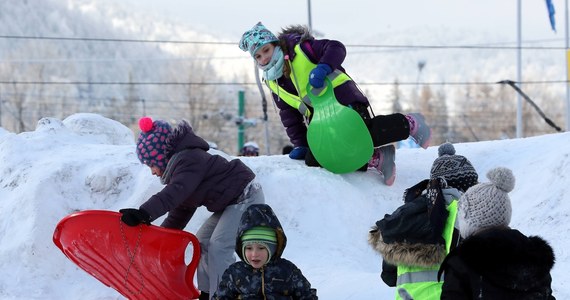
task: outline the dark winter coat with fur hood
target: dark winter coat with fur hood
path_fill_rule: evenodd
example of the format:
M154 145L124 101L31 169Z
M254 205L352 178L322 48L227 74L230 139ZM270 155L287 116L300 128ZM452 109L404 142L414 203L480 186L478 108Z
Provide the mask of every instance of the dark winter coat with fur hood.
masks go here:
M406 241L385 241L381 231L376 224L369 233L368 242L383 258L382 265L381 279L390 287L395 287L397 284L397 271L398 266L410 266L433 269L434 267L440 265L447 255L445 240L436 242L426 236L424 241L418 239L418 237L400 237ZM401 207L391 215L401 219L401 225L409 226L416 231L423 227L418 224L412 224L414 216L409 215L410 208L403 211ZM459 199L460 193L457 189L445 186L441 191L446 206L455 200ZM405 191L404 197L409 199L425 197L425 193L421 195L423 184L427 181L423 181ZM459 239L459 233L455 228L451 237L451 249L455 246ZM448 215L438 216L432 220L441 219L440 222L444 222ZM432 209L432 215L438 211L436 209Z
M344 46L341 42L335 40L321 39L316 39L311 35L306 27L300 26L291 26L283 30L278 36L279 42L284 54L289 56L290 61L295 60L295 53L294 49L297 44L300 44L301 49L313 63L317 64L322 63L329 65L333 71L337 69L346 73L344 69L341 65L346 57L346 50ZM300 146L308 146L306 135L307 131L303 115L296 109L279 99L278 95L273 93L272 95L277 107L280 109L279 113L282 123L286 129L287 134L291 142L295 147ZM338 102L346 106L353 105L359 102L361 106L369 107L369 101L356 85L354 81L350 80L335 88L334 92ZM278 85L291 94L299 95L289 75L290 70L287 62L285 65L284 75L276 80ZM297 76L305 76L309 77L310 74Z
M555 262L553 250L545 240L535 236L527 237L517 230L506 228L492 228L466 238L458 247L451 251L443 263L439 273L444 275L444 281L441 299L514 299L521 300L556 299L552 296L550 272Z
M253 204L247 208L241 219L236 240L236 252L241 260L231 265L224 273L213 299L220 300L247 299L289 300L293 299L306 300L317 300L316 290L311 288L311 285L294 263L281 257L287 242L286 236L280 223L270 206L266 204ZM269 262L260 269L255 269L244 261L243 245L241 239L244 232L256 226L265 226L273 228L276 233L277 243L275 251L271 256Z
M209 146L207 142L195 134L189 124L182 121L173 131L166 141L167 145L166 154L168 161L165 171L161 179L162 183L166 185L161 191L154 195L139 207L150 215L152 221L169 212L168 216L161 226L169 228L183 229L192 217L197 207L204 206L211 212L223 211L229 205L236 204L245 187L255 178L255 174L240 160L236 159L229 161L218 155L208 154Z

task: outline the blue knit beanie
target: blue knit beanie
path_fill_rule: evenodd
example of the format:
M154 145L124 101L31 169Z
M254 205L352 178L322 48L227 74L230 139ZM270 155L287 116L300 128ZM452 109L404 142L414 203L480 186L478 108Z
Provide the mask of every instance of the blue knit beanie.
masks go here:
M166 168L167 161L165 152L166 146L166 141L172 130L171 126L167 122L160 120L153 121L150 117L144 117L139 120L139 126L141 130L138 138L136 151L139 160L144 164L150 167L156 166L157 167L164 171Z
M276 42L278 41L278 38L271 32L259 21L253 28L245 32L242 36L239 42L239 46L241 50L245 51L249 51L250 55L254 58L255 53L263 46L269 43Z

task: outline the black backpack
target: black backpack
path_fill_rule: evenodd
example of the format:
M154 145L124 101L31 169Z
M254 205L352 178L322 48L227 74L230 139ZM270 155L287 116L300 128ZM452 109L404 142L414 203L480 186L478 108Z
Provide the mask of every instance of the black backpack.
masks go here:
M404 194L404 204L397 209L391 214L386 214L383 219L376 222L376 225L382 234L383 241L388 244L393 243L407 243L412 244L416 243L431 244L446 244L442 236L446 220L449 214L446 208L445 201L441 189L447 185L443 179L426 179L407 189Z

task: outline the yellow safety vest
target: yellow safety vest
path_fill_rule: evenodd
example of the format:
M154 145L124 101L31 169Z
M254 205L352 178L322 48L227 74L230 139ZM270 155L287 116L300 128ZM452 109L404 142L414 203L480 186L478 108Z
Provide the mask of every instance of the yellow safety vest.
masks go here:
M310 99L307 95L307 86L309 82L309 74L316 66L316 64L312 63L305 53L301 49L300 45L298 44L294 47L295 57L292 61L289 61L291 70L290 76L294 86L297 91L297 95L290 93L286 91L278 85L277 80L271 80L266 82L270 90L289 105L299 110L306 118L310 117L311 113L307 105L311 105ZM346 74L338 70L335 70L327 76L331 80L333 88L334 88L352 79Z
M397 271L397 288L404 288L414 299L431 300L440 299L443 281L439 282L437 277L439 268L439 265L430 268L406 266L398 266ZM452 240L454 227L456 221L458 201L455 198L446 208L449 212L442 235L446 244L446 254L449 254ZM401 300L402 299L397 292L396 295L396 299Z

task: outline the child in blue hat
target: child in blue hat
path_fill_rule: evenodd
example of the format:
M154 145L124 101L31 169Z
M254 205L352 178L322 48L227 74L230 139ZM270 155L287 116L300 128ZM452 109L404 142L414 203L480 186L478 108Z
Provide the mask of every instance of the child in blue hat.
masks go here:
M309 166L321 166L313 155L307 140L307 130L313 115L313 107L307 97L310 88L323 88L326 77L331 81L335 96L339 103L355 110L360 116L368 129L375 149L369 163L361 167L360 170L375 169L383 175L383 182L387 185L393 185L396 176L395 157L395 148L391 143L412 137L422 148L428 148L431 138L431 130L420 113L380 115L375 116L371 113L369 101L342 66L346 53L345 47L340 41L325 39L315 39L307 27L301 26L289 26L276 36L260 22L243 34L239 43L240 49L249 53L259 69L263 71L263 79L271 91L274 102L279 109L279 117L294 148L289 154L289 158L303 160Z

